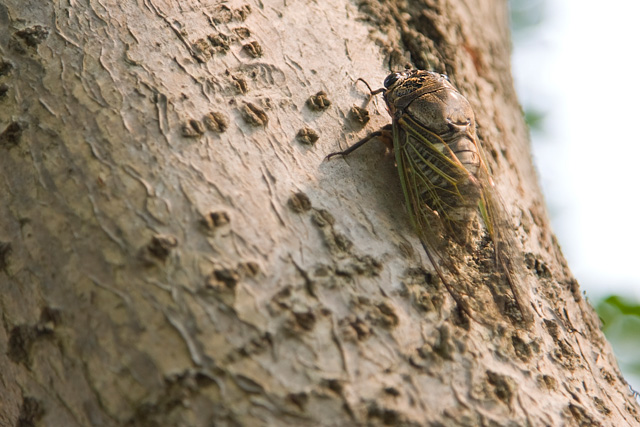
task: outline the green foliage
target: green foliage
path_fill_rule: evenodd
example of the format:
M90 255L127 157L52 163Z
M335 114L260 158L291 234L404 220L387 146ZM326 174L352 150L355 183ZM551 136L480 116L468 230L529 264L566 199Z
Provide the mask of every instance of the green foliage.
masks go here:
M533 131L543 131L544 129L546 114L545 112L535 108L536 107L524 107L524 115L525 121L529 127Z
M525 41L536 37L540 30L540 26L544 21L546 13L545 6L546 0L509 0L510 23L512 36L514 41L514 48L517 50ZM531 131L543 132L544 130L546 112L533 105L523 105L524 114L524 118Z
M640 303L625 298L617 295L612 295L600 301L596 307L597 312L605 324L603 328L606 330L608 324L612 323L621 316L632 315L640 317Z
M542 23L545 17L545 0L509 0L510 19L512 32L517 36L518 34L537 27Z
M596 310L601 319L603 324L602 329L614 349L623 371L635 376L640 376L640 302L617 295L611 295L600 301L596 306Z

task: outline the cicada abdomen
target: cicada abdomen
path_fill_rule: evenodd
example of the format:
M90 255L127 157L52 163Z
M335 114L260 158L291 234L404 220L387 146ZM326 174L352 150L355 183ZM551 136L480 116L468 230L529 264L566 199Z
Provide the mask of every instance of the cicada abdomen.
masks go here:
M493 245L495 264L502 274L512 294L513 305L520 314L519 319L528 324L532 318L527 301L523 299L519 291L518 271L509 254L512 249L506 218L498 218L505 215L484 160L481 148L477 142L475 116L467 99L460 94L444 75L424 70L408 70L390 74L385 80L383 88L371 93L382 93L392 119L391 132L396 161L402 188L411 220L439 277L458 305L471 317L476 317L470 312L480 310L484 303L461 296L465 291L451 285L437 263L439 259L457 282L465 282L468 295L469 283L475 280L457 269L453 254L472 250L467 241L470 224L480 215ZM344 152L332 153L346 155L375 136L388 136L388 129L373 133ZM494 301L506 300L495 294ZM477 310L470 310L470 305L478 306ZM503 312L508 304L502 303Z

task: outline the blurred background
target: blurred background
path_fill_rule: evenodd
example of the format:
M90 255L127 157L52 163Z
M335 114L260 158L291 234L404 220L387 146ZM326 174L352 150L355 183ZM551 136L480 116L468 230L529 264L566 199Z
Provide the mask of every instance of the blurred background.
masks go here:
M572 270L591 304L596 308L603 323L603 330L613 347L626 379L634 389L640 391L640 195L637 170L640 159L640 134L635 130L640 123L640 81L636 60L640 38L640 3L621 0L509 0L511 16L513 49L513 71L517 89L531 132L533 152L555 233Z

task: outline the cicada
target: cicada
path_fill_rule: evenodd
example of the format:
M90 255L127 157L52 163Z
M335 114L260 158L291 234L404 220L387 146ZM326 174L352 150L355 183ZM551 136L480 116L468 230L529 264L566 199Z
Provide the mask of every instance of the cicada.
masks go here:
M514 236L506 216L506 211L496 190L476 134L475 115L469 102L450 82L446 75L424 70L406 70L388 75L384 82L384 87L371 92L371 96L382 93L393 123L369 135L344 151L328 154L328 158L337 155L347 155L375 137L391 142L409 217L438 276L459 307L472 318L478 317L471 311L481 311L483 303L475 301L476 310L471 310L469 302L473 300L463 286L453 286L439 265L439 260L458 283L469 285L470 279L457 267L454 258L479 258L470 252L480 250L468 241L472 222L484 224L484 232L490 242L494 267L512 296L506 299L501 289L492 290L493 301L500 302L503 311L509 311L509 301L512 309L509 316L528 325L532 320L530 304L520 293L523 262L513 247Z

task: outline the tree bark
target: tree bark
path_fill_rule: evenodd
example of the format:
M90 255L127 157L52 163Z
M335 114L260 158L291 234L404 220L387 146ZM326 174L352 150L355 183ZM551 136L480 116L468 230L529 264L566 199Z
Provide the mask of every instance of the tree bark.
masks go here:
M9 0L0 5L0 297L2 316L0 332L0 425L90 426L321 425L631 425L640 422L638 407L599 328L598 317L582 297L551 232L530 155L527 132L510 77L510 49L506 2L494 0L321 1L94 1L45 2ZM380 99L367 104L368 90L355 80L361 77L377 88L390 70L408 65L447 73L476 110L479 137L521 243L531 289L523 289L534 303L535 323L528 329L504 317L489 326L465 317L435 277L409 221L393 161L380 144L372 143L344 161L323 159L391 121Z

